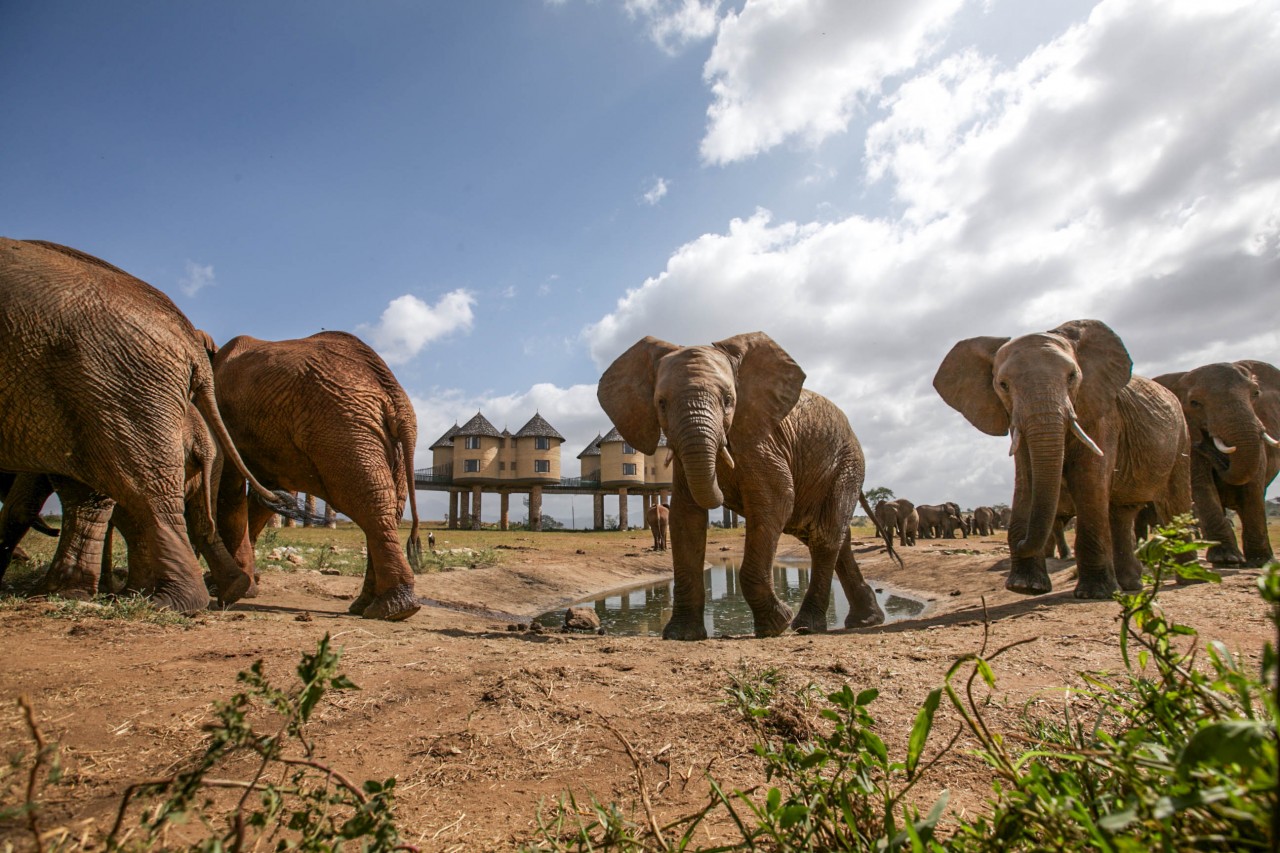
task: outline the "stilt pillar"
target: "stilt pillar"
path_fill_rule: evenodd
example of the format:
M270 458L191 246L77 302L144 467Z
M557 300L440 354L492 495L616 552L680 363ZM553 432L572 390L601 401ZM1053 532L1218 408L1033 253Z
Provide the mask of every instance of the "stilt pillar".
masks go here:
M653 495L649 493L642 493L642 529L647 530L650 528L649 515L649 510L652 504Z
M629 529L628 508L628 493L626 487L622 487L618 489L619 512L619 528L624 531Z
M305 494L304 506L306 515L303 521L303 527L309 527L313 526L313 520L316 515L316 500L313 494Z
M324 516L324 526L328 529L336 529L336 512L327 500L325 503Z
M532 531L542 531L542 486L532 486L529 497L529 526Z
M505 531L509 529L509 493L505 491L500 493L500 512L499 529Z
M459 492L452 489L449 493L449 504L447 525L448 529L457 529L459 518Z
M478 484L472 486L471 495L471 530L479 530L481 527L481 517L482 487Z
M593 530L604 530L604 520L605 516L604 509L604 495L601 493L596 493L592 495L593 501Z

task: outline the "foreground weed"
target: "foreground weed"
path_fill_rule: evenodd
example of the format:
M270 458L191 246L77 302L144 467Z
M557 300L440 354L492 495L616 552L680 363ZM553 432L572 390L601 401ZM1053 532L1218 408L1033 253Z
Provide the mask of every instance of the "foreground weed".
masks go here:
M359 689L337 669L340 653L332 649L326 633L314 655L304 655L297 669L300 684L287 692L273 685L264 674L261 659L237 678L248 689L215 706L215 721L208 725L209 745L187 770L170 777L134 784L125 791L107 843L108 850L144 850L168 846L167 836L174 826L199 822L201 830L185 826L184 835L198 834L201 839L189 845L189 849L208 851L248 850L263 844L282 849L325 851L340 849L345 841L358 842L361 850L393 850L399 841L394 815L394 778L357 784L314 759L314 745L306 734L306 724L326 691ZM250 756L248 778L213 778L214 769L245 766L238 758ZM278 722L273 731L259 731L248 719L254 711L272 713ZM214 790L240 791L240 796L229 812L215 803ZM139 814L139 825L125 829L130 806L139 799L151 803Z
M636 774L648 821L632 820L619 806L592 801L583 808L571 794L558 802L549 819L540 814L538 851L757 851L846 850L868 851L1177 850L1275 850L1280 839L1277 793L1278 649L1280 645L1280 562L1268 567L1257 585L1275 626L1277 641L1265 643L1261 672L1252 672L1220 643L1209 642L1201 654L1195 629L1168 620L1156 602L1162 585L1171 576L1214 583L1217 576L1188 561L1203 543L1193 540L1188 518L1158 531L1138 552L1148 572L1142 592L1120 596L1122 675L1110 680L1088 675L1087 710L1056 720L1023 718L1025 734L1003 735L984 716L996 678L992 662L1029 638L989 651L989 622L980 649L957 660L917 713L904 758L892 760L869 711L878 691L845 686L829 694L808 737L774 723L787 695L778 670L730 675L729 696L755 734L766 781L746 791L727 792L708 775L711 797L703 810L663 826L653 819L641 773ZM949 838L937 832L949 796L945 790L923 818L906 797L963 735L977 741L976 753L994 773L988 814L957 817ZM740 838L711 848L692 847L692 830L714 812L723 812ZM960 718L956 733L926 761L923 756L943 699Z

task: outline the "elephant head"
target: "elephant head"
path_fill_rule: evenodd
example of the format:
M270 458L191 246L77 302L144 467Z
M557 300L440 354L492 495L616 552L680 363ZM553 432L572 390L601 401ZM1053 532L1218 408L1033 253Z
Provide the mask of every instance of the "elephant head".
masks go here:
M1094 319L1068 322L1053 330L1014 338L980 337L961 341L947 354L932 382L942 399L965 416L975 427L991 435L1011 435L1010 455L1016 456L1019 480L1025 482L1030 492L1027 515L1015 511L1015 517L1028 518L1020 541L1010 541L1015 557L1029 557L1040 554L1053 528L1068 441L1076 440L1090 451L1102 456L1104 452L1090 436L1091 429L1116 409L1116 397L1132 376L1132 362L1122 341L1107 325Z
M708 345L682 347L651 337L643 338L615 360L602 376L597 395L605 412L630 444L647 455L656 451L660 434L665 434L670 452L679 460L693 500L705 510L721 505L724 497L717 477L717 462L732 471L734 449L758 446L776 429L798 401L806 374L768 335L755 331Z
M1263 478L1268 447L1280 446L1259 417L1257 407L1264 394L1280 397L1280 370L1265 362L1241 361L1233 363L1215 363L1180 373L1171 373L1156 377L1156 381L1173 391L1179 398L1195 449L1217 469L1222 481L1231 485L1240 485Z

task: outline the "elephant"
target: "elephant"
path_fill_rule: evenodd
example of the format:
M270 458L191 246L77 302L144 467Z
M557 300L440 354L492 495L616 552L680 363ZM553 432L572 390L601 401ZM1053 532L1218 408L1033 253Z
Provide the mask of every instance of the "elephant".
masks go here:
M1015 459L1015 485L1008 536L1012 564L1005 588L1024 594L1044 594L1052 589L1043 553L1059 513L1060 492L1070 494L1077 517L1077 599L1110 599L1118 589L1135 590L1141 588L1141 567L1135 556L1134 517L1143 504L1153 500L1163 521L1190 509L1189 437L1178 399L1156 381L1133 375L1131 358L1119 336L1100 320L1075 320L1047 332L1016 337L975 337L955 343L941 364L932 383L944 401L986 434L1012 436L1010 453Z
M896 532L900 546L915 546L919 520L918 514L912 502L906 499L899 498L891 501L881 501L876 504L874 518L882 536L890 545Z
M38 511L56 488L64 504L63 535L39 590L68 598L87 599L97 593L114 593L111 571L111 535L113 528L128 529L131 521L109 497L92 493L79 483L65 478L26 473L15 475L11 493L20 497L0 510L0 526L7 539L16 533L17 539L39 520ZM211 491L218 485L223 459L198 410L189 405L184 428L184 449L186 456L184 499L188 537L196 552L205 558L220 605L256 594L253 574L240 568L218 536L213 518L215 500ZM124 589L141 589L146 579L137 575L138 565L130 563L131 575Z
M985 536L992 536L996 525L997 517L994 507L986 506L980 506L974 509L972 519L972 531L974 535Z
M833 569L837 572L851 607L845 627L878 625L885 617L856 563L851 546L850 522L858 503L871 515L860 493L866 467L862 449L845 415L827 399L802 387L806 375L793 358L765 333L754 331L706 345L680 346L649 336L638 341L608 366L598 385L598 401L626 441L642 453L655 453L660 435L665 434L674 463L670 516L675 584L673 613L662 634L665 639L697 640L706 638L704 574L708 511L722 505L748 519L740 583L752 612L756 637L778 636L788 628L824 632ZM776 597L772 581L773 560L781 533L793 534L808 546L812 561L811 582L797 614Z
M113 499L133 521L127 531L131 572L156 606L188 614L204 609L210 601L185 525L183 423L193 404L232 466L242 472L257 497L270 503L279 501L245 467L219 414L213 390L213 373L192 324L165 294L111 264L80 251L54 243L0 238L0 374L0 471L49 475L55 483L72 483L64 500L64 519L96 500Z
M1245 360L1201 366L1189 371L1159 375L1155 380L1176 393L1194 442L1191 466L1193 502L1204 537L1215 542L1205 555L1214 565L1261 567L1275 559L1268 534L1265 504L1267 488L1280 470L1280 369L1263 361ZM1237 544L1235 534L1225 515L1226 508L1238 512L1242 529L1243 554Z
M1012 517L1012 507L1004 506L998 510L998 525L999 529L1007 530L1010 525Z
M414 571L422 553L415 493L412 480L417 421L411 401L383 360L358 337L344 332L322 331L301 340L266 341L247 336L234 337L212 354L217 400L229 431L249 466L276 488L315 495L354 521L366 535L368 553L364 585L348 611L364 617L396 621L409 618L422 607L414 592ZM272 514L267 508L247 503L239 473L226 467L218 491L217 530L243 569L254 567L253 543ZM412 525L405 551L397 539L406 497L411 511Z
M917 505L916 510L919 517L919 538L955 538L954 532L958 529L962 531L967 539L968 534L957 504L952 502L936 505Z
M0 473L0 502L3 506L0 510L0 581L2 581L12 560L21 559L25 553L18 546L25 534L32 529L49 536L58 537L59 531L46 524L40 516L40 512L52 489L44 475L28 474Z
M656 503L649 507L646 513L647 521L652 533L654 541L653 550L658 551L664 551L668 550L669 528L669 507L662 503Z

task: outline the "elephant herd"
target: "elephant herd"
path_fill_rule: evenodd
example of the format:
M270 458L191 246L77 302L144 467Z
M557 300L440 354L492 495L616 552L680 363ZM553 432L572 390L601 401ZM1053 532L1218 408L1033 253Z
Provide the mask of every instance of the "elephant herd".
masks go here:
M1006 588L1031 595L1050 591L1046 560L1069 518L1076 518L1077 597L1099 599L1140 585L1134 522L1164 522L1195 507L1213 563L1258 566L1272 559L1264 506L1266 488L1280 469L1280 371L1260 360L1215 364L1149 379L1134 375L1125 344L1103 322L1079 319L1040 334L962 339L946 354L932 382L942 399L984 433L1010 436L1016 483L1006 517L985 506L965 518L955 503L917 506L902 499L866 506L864 453L844 413L828 399L803 387L805 373L787 352L762 331L688 347L646 336L618 357L599 379L598 400L628 444L651 455L664 434L673 463L672 502L655 510L655 549L671 547L675 580L674 607L664 638L704 639L704 573L708 512L722 504L748 520L740 582L759 637L787 630L824 631L833 573L851 604L845 627L878 625L885 618L852 553L849 524L858 505L876 520L891 555L918 539L1007 530L1012 562ZM255 593L254 541L272 513L300 514L291 492L314 494L358 523L368 539L368 559L362 592L349 609L367 618L402 620L419 610L412 568L421 550L412 473L417 427L412 404L384 361L359 339L336 331L278 343L240 336L217 347L160 291L100 259L55 243L0 240L0 549L0 577L22 534L41 523L38 510L54 490L63 504L63 527L45 587L64 594L89 595L111 581L101 568L107 530L117 528L128 543L128 589L149 595L157 605L188 613L208 606L210 586L223 604ZM811 552L811 583L795 614L773 592L772 563L781 533L796 535ZM397 531L407 500L413 522L407 545L401 548ZM1243 551L1224 512L1240 515ZM207 586L196 553L211 567Z
M411 483L417 427L411 402L382 359L360 340L342 332L323 332L301 340L268 342L241 335L218 348L163 293L105 261L56 243L0 239L0 416L0 578L24 532L40 523L39 512L49 494L57 491L64 513L55 559L42 583L47 591L80 597L111 586L110 572L102 569L108 530L117 528L128 544L128 590L146 594L159 606L190 614L208 606L210 584L222 604L256 594L256 569L252 543L273 513L303 515L290 493L305 490L356 521L368 539L368 557L363 589L350 610L367 618L404 620L419 610L410 562L420 553L417 512ZM407 498L414 521L406 548L399 546L398 526ZM196 554L206 557L211 577L206 585Z

